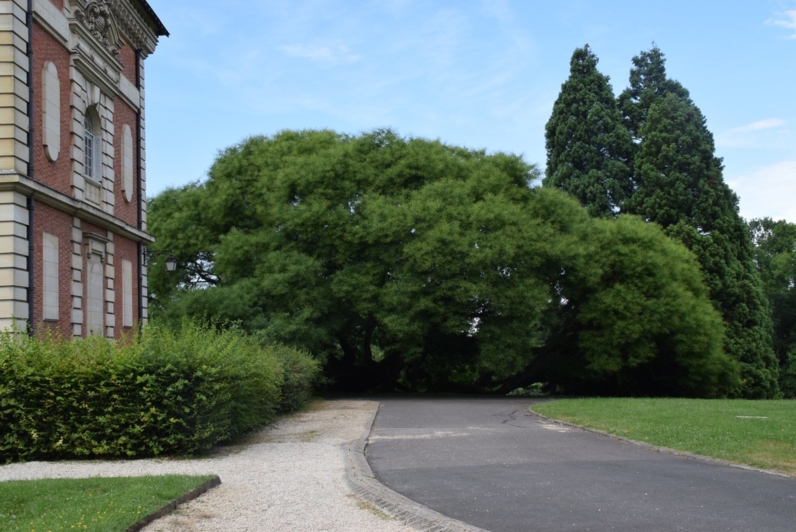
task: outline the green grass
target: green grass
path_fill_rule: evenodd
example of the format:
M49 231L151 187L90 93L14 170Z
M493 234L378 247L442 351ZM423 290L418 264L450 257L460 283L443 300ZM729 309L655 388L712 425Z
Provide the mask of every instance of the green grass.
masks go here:
M545 416L600 430L638 441L767 469L774 469L796 476L796 400L729 400L596 398L592 399L567 399L534 404L531 409Z
M0 482L0 531L48 532L88 530L93 531L122 531L167 503L192 490L213 476L172 476L66 479L53 479Z

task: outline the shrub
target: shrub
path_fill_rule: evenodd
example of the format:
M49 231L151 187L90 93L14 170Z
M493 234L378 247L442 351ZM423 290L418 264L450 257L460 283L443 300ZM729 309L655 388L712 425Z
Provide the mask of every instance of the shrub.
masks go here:
M0 461L86 457L142 457L166 454L193 454L237 437L269 422L278 412L293 408L309 395L314 366L306 355L281 346L261 347L255 339L233 330L218 330L185 323L174 331L151 324L130 341L115 343L96 337L61 343L50 338L32 339L19 334L0 335L0 426L4 427L0 441ZM285 400L280 400L282 387L285 391Z
M268 347L275 355L281 364L283 375L278 412L283 413L299 410L310 398L314 387L320 382L322 369L319 361L312 357L309 352L278 344Z

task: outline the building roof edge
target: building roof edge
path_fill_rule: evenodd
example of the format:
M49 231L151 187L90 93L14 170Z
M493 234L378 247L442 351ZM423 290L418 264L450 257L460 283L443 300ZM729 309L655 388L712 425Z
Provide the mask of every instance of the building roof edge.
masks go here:
M163 24L157 15L154 10L150 5L147 0L132 0L133 2L138 4L145 13L149 16L155 27L155 32L158 37L163 36L169 37L170 35L168 31Z

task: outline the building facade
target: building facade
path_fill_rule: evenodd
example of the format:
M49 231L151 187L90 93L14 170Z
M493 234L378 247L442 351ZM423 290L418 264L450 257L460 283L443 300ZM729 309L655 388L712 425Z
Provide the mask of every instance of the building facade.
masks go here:
M146 246L153 240L146 230L145 59L154 52L159 38L169 34L146 0L0 0L0 328L25 327L37 334L48 330L63 338L97 335L118 339L147 318Z

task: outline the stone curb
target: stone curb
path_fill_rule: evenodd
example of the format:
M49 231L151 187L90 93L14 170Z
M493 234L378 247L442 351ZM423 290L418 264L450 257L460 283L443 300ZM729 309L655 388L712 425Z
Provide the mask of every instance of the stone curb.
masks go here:
M399 521L419 531L426 532L488 532L485 530L445 516L427 507L409 499L390 489L377 480L365 457L365 452L373 424L381 406L379 402L375 407L362 437L350 444L347 451L346 464L346 479L353 492L364 500L372 504Z
M193 490L168 503L156 511L146 516L136 523L127 528L125 532L137 532L155 520L165 516L173 511L180 505L197 498L209 490L221 484L219 476L215 476Z
M764 469L702 455L687 452L651 444L623 437L603 431L559 420L545 416L536 412L529 407L527 411L545 421L567 427L574 428L603 436L642 448L648 450L680 457L690 459L751 471L792 479L795 477L781 471Z

